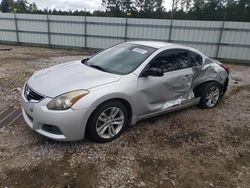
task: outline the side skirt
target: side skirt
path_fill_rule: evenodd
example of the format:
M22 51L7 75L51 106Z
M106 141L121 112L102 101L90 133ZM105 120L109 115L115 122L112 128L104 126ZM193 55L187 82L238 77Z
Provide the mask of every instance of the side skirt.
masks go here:
M139 121L145 119L160 115L171 112L175 111L189 107L199 104L200 100L200 97L192 99L187 102L183 103L179 105L174 106L162 111L152 113L141 116L139 116L137 117L135 122L134 123L134 124Z

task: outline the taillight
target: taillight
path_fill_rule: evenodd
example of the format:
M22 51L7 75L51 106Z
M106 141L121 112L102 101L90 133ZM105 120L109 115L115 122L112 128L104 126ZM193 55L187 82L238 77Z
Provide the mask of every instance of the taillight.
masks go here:
M223 64L219 65L224 68L227 73L229 74L230 70L230 69L227 65Z

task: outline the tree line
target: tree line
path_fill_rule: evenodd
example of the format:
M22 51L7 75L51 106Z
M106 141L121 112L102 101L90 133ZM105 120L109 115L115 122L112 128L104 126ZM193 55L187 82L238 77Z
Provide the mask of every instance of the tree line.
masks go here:
M139 18L146 18L169 19L172 17L175 19L204 20L222 20L224 19L228 21L250 21L250 0L172 0L171 5L172 9L168 10L163 6L163 0L100 0L105 8L105 11L97 10L92 12L84 10L68 11L45 9L44 10L38 9L36 3L29 3L25 0L2 0L0 6L0 11L5 12L29 13L42 14L69 15L76 15L81 16L85 15L90 16L128 17Z

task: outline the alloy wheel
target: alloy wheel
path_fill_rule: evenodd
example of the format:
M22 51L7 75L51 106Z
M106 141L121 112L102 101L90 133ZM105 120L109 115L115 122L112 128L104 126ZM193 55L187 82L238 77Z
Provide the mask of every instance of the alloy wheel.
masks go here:
M124 125L125 119L122 109L121 109L117 107L111 107L106 109L99 115L98 119L97 117L96 127L96 131L99 136L105 139L107 139L111 138L115 136L120 132Z
M220 95L220 91L219 87L214 85L214 86L211 87L208 91L206 95L206 103L208 107L212 107L216 105L219 99Z

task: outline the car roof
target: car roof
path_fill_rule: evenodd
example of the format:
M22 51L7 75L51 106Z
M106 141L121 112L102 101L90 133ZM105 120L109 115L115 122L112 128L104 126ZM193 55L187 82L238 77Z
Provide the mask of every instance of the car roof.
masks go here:
M199 54L203 56L204 56L204 54L198 50L194 48L186 46L179 44L165 42L157 41L131 41L126 43L141 45L155 48L157 49L166 48L172 49L170 48L178 48L190 50Z
M127 43L142 45L155 48L159 49L165 47L181 47L181 45L176 44L172 43L157 41L131 41ZM183 45L182 47L184 47Z

